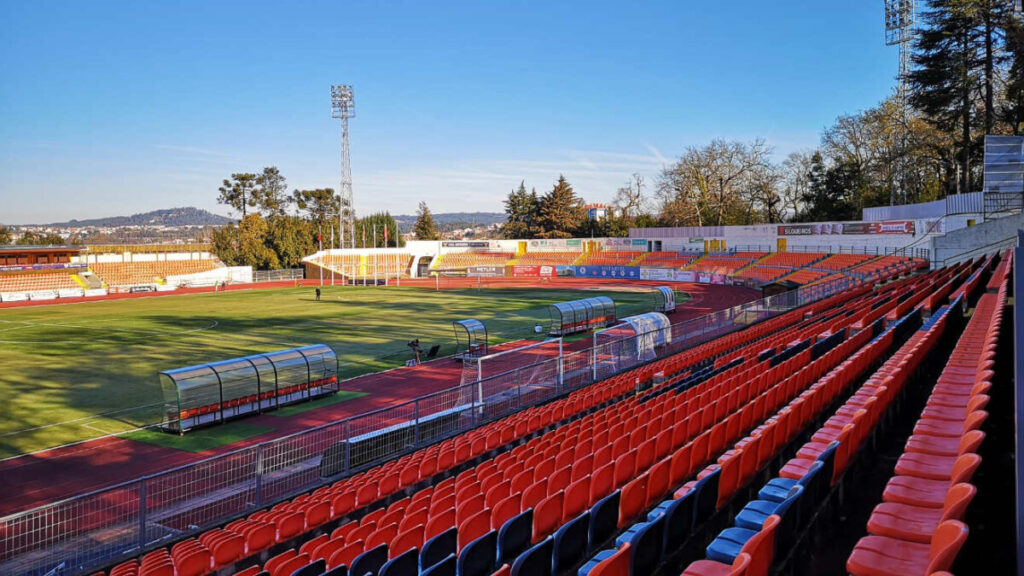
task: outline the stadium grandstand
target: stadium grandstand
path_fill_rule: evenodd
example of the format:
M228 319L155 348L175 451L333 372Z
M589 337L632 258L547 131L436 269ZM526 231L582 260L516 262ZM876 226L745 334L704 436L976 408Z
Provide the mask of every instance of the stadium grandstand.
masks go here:
M1006 463L1020 447L1014 437L1014 341L1008 332L1019 318L1013 302L1015 263L1022 251L1015 236L981 245L976 238L1021 220L1013 216L975 226L916 234L924 226L852 227L849 235L772 225L753 237L750 229L639 229L628 239L596 239L565 246L548 239L544 250L522 250L521 241L486 241L486 251L411 242L399 250L324 250L305 258L307 282L326 269L356 278L374 269L409 281L440 266L493 267L500 281L549 273L578 287L614 278L647 291L659 282L722 289L735 284L764 290L764 298L657 326L657 337L622 328L573 342L542 340L523 347L546 352L503 351L495 376L462 379L455 387L338 422L331 422L146 477L10 515L0 520L0 573L200 576L212 573L282 576L331 574L518 575L900 574L997 574L1014 543L1016 506L1005 505L1024 482L1007 480ZM293 393L343 382L301 374ZM204 424L202 413L181 409L180 392L172 411L190 424ZM686 247L718 233L713 252L692 252ZM258 380L244 398L254 406L265 395ZM221 412L239 407L210 396Z
M971 506L991 484L985 471L1000 464L979 458L989 421L1005 417L988 399L1007 398L1011 391L996 388L1009 364L997 364L1013 259L1009 249L922 273L913 266L880 263L878 281L837 286L784 306L738 330L671 350L653 361L467 428L458 434L370 461L361 469L269 507L206 526L191 525L196 513L148 520L166 536L101 572L110 575L155 574L197 575L215 572L273 576L338 573L382 574L757 574L801 569L830 559L852 574L924 574L985 561L986 545L969 546ZM906 443L894 469L882 479L884 493L861 490L863 476L892 465L875 455L880 447ZM857 537L843 547L814 535L848 530ZM229 494L209 493L205 514ZM893 419L916 421L910 436ZM998 528L978 524L983 535Z

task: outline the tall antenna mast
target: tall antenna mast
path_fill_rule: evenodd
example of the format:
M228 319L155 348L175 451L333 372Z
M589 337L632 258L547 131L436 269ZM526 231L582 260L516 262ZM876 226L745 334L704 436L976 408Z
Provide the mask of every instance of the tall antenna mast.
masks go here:
M906 200L906 161L902 153L906 147L908 127L908 77L910 70L910 45L915 35L916 13L916 0L885 0L885 22L886 44L899 46L899 67L897 91L897 103L901 122L900 145L901 153L896 172L897 180L890 189L890 205L894 205L898 187L901 196Z
M348 119L355 118L353 89L351 85L331 85L332 117L341 121L341 177L339 193L341 205L339 212L339 229L340 235L339 246L344 248L345 227L349 230L349 239L351 247L355 249L355 241L354 224L355 218L350 161L349 134Z

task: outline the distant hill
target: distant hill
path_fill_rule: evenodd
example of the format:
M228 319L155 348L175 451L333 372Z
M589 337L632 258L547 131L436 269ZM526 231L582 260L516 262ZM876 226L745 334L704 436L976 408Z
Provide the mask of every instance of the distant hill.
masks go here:
M206 210L193 207L183 207L158 210L139 214L82 220L73 219L67 222L48 224L57 227L113 226L220 226L234 221L233 219L212 213Z
M446 231L483 225L487 226L498 223L503 223L507 220L505 213L479 212L466 213L459 212L455 213L436 213L432 214L435 224L440 231ZM394 217L402 232L411 232L417 219L417 215L398 215Z

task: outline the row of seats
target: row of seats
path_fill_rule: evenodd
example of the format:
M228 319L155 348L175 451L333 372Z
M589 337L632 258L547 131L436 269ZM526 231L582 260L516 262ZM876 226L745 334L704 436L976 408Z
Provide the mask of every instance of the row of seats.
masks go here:
M610 266L626 266L641 256L646 252L638 251L610 250L601 250L587 253L582 260L580 265L591 266L597 266L601 265Z
M496 252L448 252L440 255L436 263L433 267L439 269L464 269L471 266L504 266L514 257L514 253Z
M710 253L696 260L686 267L686 269L704 273L730 275L735 273L742 268L746 267L767 254L762 252L733 252L729 253Z
M680 269L692 262L695 259L701 256L701 253L691 252L654 251L646 253L639 262L640 265L645 266Z
M518 265L562 265L566 266L573 265L583 252L575 251L529 251L516 258L512 263Z
M50 291L69 289L80 289L81 287L75 279L74 274L64 270L55 271L19 272L0 272L0 292L17 292Z
M830 271L842 271L856 266L874 258L875 256L864 254L834 254L814 264L814 268Z
M851 574L869 576L927 574L950 569L969 532L962 519L978 489L969 482L981 459L976 452L986 434L980 429L988 416L984 409L987 404L1006 294L1006 278L1010 260L1007 256L993 275L987 287L999 292L983 294L978 301L973 314L936 383L895 467L895 474L886 485L882 503L875 507L867 525L868 535L858 542L845 566Z
M95 263L90 265L90 269L102 279L108 286L121 287L139 285L156 284L164 281L167 276L191 274L206 272L216 269L218 265L214 259L193 259L191 260L167 260L140 262L106 263Z
M412 264L413 258L412 254L380 254L372 253L366 256L365 265L365 270L361 273L367 277L380 276L387 276L408 275Z
M792 268L801 268L806 267L827 256L825 253L802 252L773 252L758 262L758 266L778 266Z

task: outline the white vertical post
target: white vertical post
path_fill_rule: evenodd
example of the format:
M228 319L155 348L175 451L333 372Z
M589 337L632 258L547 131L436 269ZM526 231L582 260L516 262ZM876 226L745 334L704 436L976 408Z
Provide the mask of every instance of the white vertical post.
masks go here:
M558 384L560 389L564 387L564 369L563 346L563 339L559 336L558 342L559 346L558 361Z

